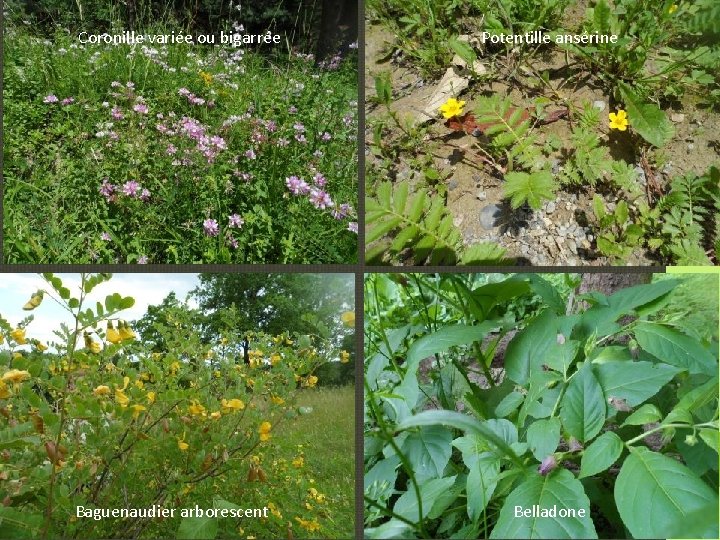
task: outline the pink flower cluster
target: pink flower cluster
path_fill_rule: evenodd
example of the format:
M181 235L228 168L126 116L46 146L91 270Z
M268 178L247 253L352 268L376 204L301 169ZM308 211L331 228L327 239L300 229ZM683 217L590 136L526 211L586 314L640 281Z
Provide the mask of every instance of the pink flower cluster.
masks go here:
M286 186L291 193L296 196L307 196L309 202L317 209L322 210L331 209L331 213L334 218L338 220L348 219L354 214L354 210L350 204L344 203L336 207L336 206L329 193L320 188L325 187L327 180L324 175L318 172L314 175L313 180L314 185L311 185L301 178L295 175L286 178ZM348 226L348 230L357 233L357 222L351 222Z
M191 105L198 105L198 106L207 104L207 106L211 108L215 106L215 102L211 100L207 101L203 98L199 97L194 94L188 89L183 87L178 90L178 94L185 97Z
M130 180L121 185L110 183L108 178L104 178L98 192L105 198L107 202L117 202L120 196L124 196L130 198L138 199L145 202L149 201L151 197L151 192L135 180Z
M49 104L54 104L59 102L62 105L66 106L71 104L75 102L75 99L72 97L68 97L61 100L54 94L46 95L42 102Z

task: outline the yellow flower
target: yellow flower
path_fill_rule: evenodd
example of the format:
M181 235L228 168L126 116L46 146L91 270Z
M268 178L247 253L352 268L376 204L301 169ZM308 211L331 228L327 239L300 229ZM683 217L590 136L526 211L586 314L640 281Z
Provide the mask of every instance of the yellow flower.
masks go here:
M467 102L463 101L459 101L454 98L449 98L440 108L440 112L443 114L444 118L449 119L453 117L460 116L463 112L463 108Z
M129 328L127 322L123 321L118 321L118 330L121 340L130 340L135 339L136 336L132 329Z
M110 389L108 386L104 385L98 385L93 391L93 395L97 396L95 397L105 396L110 394Z
M668 14L672 14L677 11L678 7L678 5L677 4L673 4L669 7L668 12Z
M352 311L348 311L341 314L341 321L348 327L353 327L355 323L355 313Z
M282 515L274 503L270 502L268 502L266 506L270 511L272 515L279 519L282 519Z
M209 73L202 71L201 70L200 74L200 78L204 81L206 85L208 85L212 84L213 80L213 75Z
M283 398L276 396L271 396L271 400L274 404L278 405L282 405L285 404L285 400Z
M285 343L287 345L293 345L294 343L295 342L288 338L286 338Z
M36 348L39 352L43 352L48 349L48 346L39 341L38 341L34 343Z
M0 399L5 399L9 398L11 394L9 389L7 385L0 378Z
M215 411L210 414L210 418L211 418L214 420L220 419L221 418L221 414L219 411Z
M92 335L88 332L84 332L84 337L85 347L90 351L95 354L99 353L101 349L100 344L92 339Z
M13 352L12 358L14 359L12 360L18 360L22 358L23 358L23 356L21 352Z
M205 415L206 411L205 407L200 404L197 400L192 400L190 405L188 408L188 413L195 416Z
M2 344L3 343L5 338L4 337L2 333L0 333L0 344Z
M6 382L18 383L22 382L30 378L30 374L28 371L15 369L11 369L3 374L2 379L3 382L8 383Z
M116 389L115 392L115 398L116 400L123 408L127 406L129 402L129 398L125 395L124 390L120 389Z
M180 369L180 364L178 361L174 361L170 366L170 374L173 375Z
M144 389L144 384L142 380L138 379L134 382L134 384L135 386L140 389Z
M304 382L304 386L311 388L316 386L318 379L315 375L309 375Z
M110 343L115 344L119 343L122 339L118 331L114 327L112 321L108 321L107 326L106 338Z
M222 408L230 410L241 410L245 408L245 404L242 400L235 398L229 400L223 399L221 400Z
M350 353L347 351L344 350L340 352L340 359L341 363L348 363L350 359Z
M272 423L265 421L260 424L258 432L259 432L261 441L268 441L271 437L270 432L272 428Z
M273 354L270 359L272 365L275 366L281 360L281 356L280 355L276 353L277 354Z
M147 393L147 400L149 404L153 404L154 402L156 397L156 393L153 391L151 391Z
M189 444L185 442L182 440L178 439L178 447L181 451L185 451L189 448Z
M296 458L292 460L292 465L297 468L301 468L304 464L304 457L302 456L297 456Z
M24 328L17 328L10 333L10 335L16 343L21 345L26 344L25 333L26 332Z
M629 124L626 111L619 109L617 113L610 113L609 116L610 123L609 125L610 129L617 129L624 132Z
M147 410L145 406L138 404L136 404L131 407L133 410L133 419L137 419L141 411Z
M43 299L44 291L40 290L33 294L32 293L30 300L24 305L22 309L27 311L32 310L39 306Z
M305 520L299 517L295 517L295 520L299 523L301 527L305 528L308 532L312 532L319 531L320 527L319 523L315 520L309 521L311 520Z

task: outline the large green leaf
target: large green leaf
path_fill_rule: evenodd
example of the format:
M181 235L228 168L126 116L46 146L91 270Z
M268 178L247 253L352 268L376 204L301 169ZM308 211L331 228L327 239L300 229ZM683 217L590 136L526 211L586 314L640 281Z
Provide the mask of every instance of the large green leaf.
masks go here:
M561 402L560 417L567 432L578 440L585 442L596 436L602 428L606 415L606 406L601 387L592 371L591 364L588 362L583 365L572 379Z
M621 94L626 105L630 127L638 133L648 142L657 147L662 147L674 136L674 128L664 112L658 107L651 103L643 103L641 99L635 93L630 86L620 81L619 86Z
M414 342L410 347L408 351L407 362L407 368L408 372L415 372L421 360L436 353L443 352L454 346L465 345L477 341L482 340L487 333L497 327L498 323L491 321L485 321L477 326L469 326L461 324L444 326L437 331L422 337Z
M614 432L608 431L600 436L590 445L584 451L581 461L581 469L578 478L582 478L600 473L610 467L620 456L623 446L623 442Z
M500 430L504 423L511 424L505 420L498 420L489 426L467 415L453 411L437 410L430 410L412 416L396 426L396 430L400 431L420 426L447 425L471 434L479 435L517 465L523 467L524 465L503 437L498 435L495 430ZM512 438L512 433L502 434ZM518 434L515 430L515 441Z
M452 448L451 443L453 438L450 430L443 426L437 425L421 427L419 431L410 433L403 443L403 450L410 462L418 480L422 481L429 478L438 478L443 476L443 472L451 456Z
M176 539L191 540L214 539L218 531L218 521L216 518L200 517L187 517L182 519L178 528L176 535Z
M635 336L639 344L643 349L664 362L688 370L690 374L701 374L714 375L718 370L718 364L710 352L694 339L678 331L663 325L650 323L639 323L635 329Z
M508 345L505 356L505 366L507 377L518 384L523 385L528 381L532 371L540 369L544 354L552 344L557 343L557 335L558 319L554 312L549 309L543 312L524 329L516 335Z
M685 466L676 460L645 448L633 448L630 455L625 460L616 481L614 493L617 507L624 523L634 538L664 538L669 530L679 530L693 512L708 505L717 509L718 495ZM703 531L702 538L706 536L714 531Z
M512 491L503 504L498 521L489 538L498 539L519 538L526 539L557 539L598 538L590 514L590 502L581 484L570 471L562 468L545 476L533 473L522 483ZM536 505L543 509L551 509L556 506L557 511L571 509L575 511L584 510L585 517L515 517L516 506L526 509L531 509Z
M561 425L560 420L556 417L540 420L531 424L527 431L527 442L532 453L537 460L541 461L556 450L559 443Z
M497 481L500 470L500 462L498 458L490 453L484 453L477 456L474 462L470 468L466 483L467 507L468 518L472 521L477 521L488 503L497 485Z
M604 336L614 332L620 328L613 322L623 315L628 315L634 310L657 300L667 294L679 284L678 280L668 279L656 283L639 285L623 289L606 298L583 313L578 328L580 337L586 337L591 335Z
M641 361L637 362L613 361L594 366L595 372L606 398L614 397L623 399L632 407L637 406L654 395L681 370L675 367L664 364L656 364Z
M436 500L454 484L456 476L436 479L430 479L419 484L422 506L422 517L424 518L428 516ZM408 490L398 498L393 509L396 514L409 520L416 524L420 519L420 510L416 493L412 483L408 481Z

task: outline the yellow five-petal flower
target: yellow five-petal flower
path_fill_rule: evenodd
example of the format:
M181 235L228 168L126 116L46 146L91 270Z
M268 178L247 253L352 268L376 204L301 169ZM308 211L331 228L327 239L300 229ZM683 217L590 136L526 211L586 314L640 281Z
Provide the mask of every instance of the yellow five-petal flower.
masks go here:
M626 111L619 109L617 113L609 113L609 119L610 123L609 124L610 129L617 129L624 132L629 124Z

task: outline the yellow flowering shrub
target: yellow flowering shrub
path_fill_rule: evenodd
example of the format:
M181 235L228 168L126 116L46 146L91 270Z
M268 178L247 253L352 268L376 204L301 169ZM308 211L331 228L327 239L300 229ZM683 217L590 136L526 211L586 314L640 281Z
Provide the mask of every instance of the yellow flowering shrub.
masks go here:
M28 428L12 447L13 467L4 469L6 507L21 508L29 523L45 524L49 507L48 537L117 537L131 534L133 525L145 536L175 537L181 520L142 520L134 525L127 520L68 519L78 507L124 508L128 500L136 508L151 507L158 499L175 508L198 506L211 508L220 496L227 504L267 506L269 517L242 523L246 534L260 537L314 537L323 534L324 523L330 519L329 508L302 452L278 459L274 445L282 444L281 430L299 414L295 395L319 384L316 368L337 355L332 346L301 336L253 334L255 368L243 364L241 355L232 356L245 336L228 333L207 344L198 333L180 331L189 324L187 314L173 313L174 319L159 329L166 346L159 352L143 341L142 329L118 317L134 304L131 296L109 295L101 309L83 299L94 286L110 278L108 274L82 275L82 293L68 291L57 276L45 274L48 285L45 296L50 295L72 312L76 323L62 329L63 341L45 344L32 338L31 319L12 325L0 316L0 334L7 338L0 346L0 407L11 424ZM223 537L237 536L238 530L231 520L219 520ZM47 490L51 481L54 487L52 497ZM34 313L46 308L38 303Z

